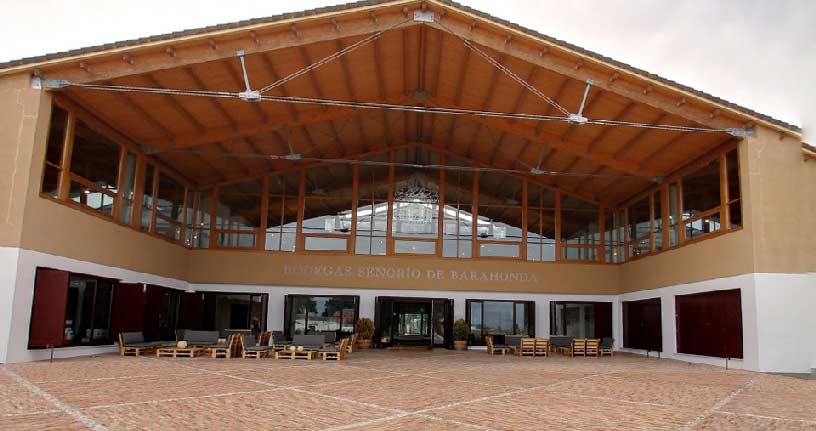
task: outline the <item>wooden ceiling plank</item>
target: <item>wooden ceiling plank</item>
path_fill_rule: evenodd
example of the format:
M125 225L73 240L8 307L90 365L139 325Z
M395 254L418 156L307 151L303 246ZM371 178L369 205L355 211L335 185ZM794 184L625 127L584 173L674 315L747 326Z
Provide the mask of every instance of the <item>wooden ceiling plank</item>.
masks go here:
M265 69L275 83L281 78L280 77L273 62L269 56L269 52L264 52L259 55ZM299 121L299 116L297 110L293 104L286 104L286 107L293 121ZM283 84L272 91L277 90L282 96L287 97L289 96L289 92Z
M587 146L587 152L592 153L596 148L606 137L613 129L612 127L605 127ZM620 112L613 117L612 121L619 121L623 119L633 109L637 106L636 102L630 100Z
M241 92L245 87L244 82L238 71L236 71L229 60L219 62L222 66L232 81ZM265 111L256 103L249 103L249 105L261 123L268 121L269 118Z
M542 47L540 42L528 43L531 37L516 30L508 29L512 33L520 33L518 40L511 44L506 43L507 32L497 33L489 29L496 23L489 23L485 28L479 27L484 31L470 31L470 24L465 19L446 19L443 26L436 22L427 24L435 27L442 31L451 31L461 35L465 35L474 43L493 50L550 70L581 82L592 80L596 86L603 90L631 99L668 113L682 117L708 127L716 128L741 127L742 122L724 115L710 116L710 110L692 109L689 103L677 105L678 94L676 90L643 92L650 84L647 79L627 73L626 79L609 80L609 66L592 64L601 61L590 59L582 60L582 67L575 68L577 55L560 56L552 55L540 55ZM443 8L450 8L450 6L438 5ZM687 97L700 98L691 94ZM666 86L658 83L661 88Z

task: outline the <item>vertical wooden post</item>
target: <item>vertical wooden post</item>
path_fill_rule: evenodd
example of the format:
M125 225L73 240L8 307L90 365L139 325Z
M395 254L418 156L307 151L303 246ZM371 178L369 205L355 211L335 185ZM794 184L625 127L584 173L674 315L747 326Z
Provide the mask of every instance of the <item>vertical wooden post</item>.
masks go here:
M305 250L305 238L303 234L303 226L305 206L305 177L306 173L305 168L301 167L299 175L298 196L297 230L296 235L296 251L301 251Z
M121 205L124 193L123 184L125 180L125 165L128 152L126 148L120 145L120 152L117 171L117 192L113 207L112 216L115 222L119 223L120 221Z
M730 199L729 194L727 169L728 171L726 152L723 152L720 156L720 192L721 198L720 221L720 230L726 230L730 229L729 207L728 203Z
M478 230L478 221L479 189L479 170L473 170L473 183L472 190L473 188L472 201L472 213L471 252L471 257L474 258L479 257Z
M141 217L145 182L146 168L146 158L144 154L137 154L136 163L136 169L134 181L134 193L132 211L130 225L136 229L141 229Z
M525 178L522 179L522 216L521 227L522 231L521 248L519 256L521 260L527 260L528 224L528 180Z
M269 202L269 176L267 175L263 177L262 184L262 193L261 200L260 217L258 231L256 234L256 248L260 250L265 250L266 232L267 231Z
M61 168L58 187L58 199L64 201L68 200L70 192L70 178L71 162L73 149L75 129L76 117L73 110L69 110L68 115L66 129L64 138L60 164Z
M678 245L686 240L685 235L685 223L682 217L683 213L683 184L682 178L677 181L677 207L678 215L677 213L678 221Z
M352 254L355 254L356 250L357 222L359 183L359 163L354 163L352 170L353 177L352 190L351 219L350 240L346 243L348 244L347 251ZM373 206L372 211L373 213Z
M556 219L555 228L555 261L559 261L563 260L562 257L561 224L561 195L560 191L556 190L555 193L555 221Z
M392 149L389 153L389 164L388 185L387 208L387 221L386 244L386 255L394 255L393 229L394 198L395 178L395 169L394 165L395 159L395 153Z

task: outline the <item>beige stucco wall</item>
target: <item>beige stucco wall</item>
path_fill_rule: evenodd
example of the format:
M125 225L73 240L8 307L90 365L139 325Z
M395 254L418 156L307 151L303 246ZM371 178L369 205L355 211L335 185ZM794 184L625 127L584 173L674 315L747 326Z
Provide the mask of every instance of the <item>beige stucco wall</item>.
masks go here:
M196 283L217 283L314 286L421 290L455 290L560 293L612 294L619 291L618 267L613 265L540 263L481 259L442 259L438 258L335 255L311 255L229 250L225 251L196 250L191 252L187 280ZM403 276L394 273L403 270ZM377 274L386 271L391 275Z
M816 162L806 162L801 153L801 143L789 137L781 139L778 133L760 128L756 137L746 139L743 146L747 155L749 188L748 192L750 215L752 222L755 272L782 273L802 273L816 269L816 191Z
M189 251L179 246L41 197L39 193L50 108L50 95L31 89L27 74L0 77L0 246L20 247L97 263L201 283L304 285L335 287L501 291L610 294L661 287L754 272L816 272L816 230L811 228L816 210L816 161L804 162L799 143L790 138L780 141L778 133L760 128L755 138L748 138L740 144L744 226L742 230L620 265L555 264L492 260L465 260L410 257L371 257L340 255L296 255L243 251ZM361 276L369 266L390 269L411 267L423 273L419 279L412 277L383 279ZM472 271L489 275L516 273L535 278L535 282L462 280L453 278L453 273L470 275ZM318 275L285 271L297 266L338 268L350 276ZM435 279L431 274L443 274Z
M0 78L0 246L19 246L22 234L23 218L26 201L25 196L31 174L29 170L32 158L33 144L38 127L38 122L42 96L41 92L30 88L28 74L17 74Z

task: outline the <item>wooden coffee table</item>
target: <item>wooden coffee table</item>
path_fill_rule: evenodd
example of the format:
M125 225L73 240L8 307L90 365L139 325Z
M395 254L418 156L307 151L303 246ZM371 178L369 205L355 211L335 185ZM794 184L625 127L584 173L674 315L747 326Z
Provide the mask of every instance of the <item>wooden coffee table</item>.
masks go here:
M206 349L201 347L191 346L185 348L173 347L168 347L158 348L156 351L156 358L167 357L171 357L175 358L180 357L185 357L192 358L198 355L203 353Z

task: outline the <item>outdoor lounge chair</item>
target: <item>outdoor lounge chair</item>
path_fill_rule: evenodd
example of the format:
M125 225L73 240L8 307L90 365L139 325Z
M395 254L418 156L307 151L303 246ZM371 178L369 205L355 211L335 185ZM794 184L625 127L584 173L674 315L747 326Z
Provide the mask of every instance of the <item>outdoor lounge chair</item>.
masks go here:
M323 348L325 343L325 337L321 333L316 335L295 335L291 343L292 346L300 347L301 346L308 350L318 350Z
M503 345L508 348L509 348L511 352L517 352L520 347L521 342L524 337L520 335L504 335L504 341Z
M586 339L573 339L571 348L570 352L570 356L586 356Z
M345 358L349 338L343 338L340 342L339 346L333 347L329 347L323 348L319 350L323 360L335 360L340 361Z
M265 345L270 345L271 337L271 332L269 331L263 331L258 333L257 340L257 344L260 345L267 346Z
M291 344L290 342L286 341L282 331L272 331L269 345L270 344L272 346L274 351L280 351L288 348Z
M358 333L353 333L347 345L347 353L353 353L356 349L356 345L358 337Z
M252 358L259 359L264 356L267 356L272 349L272 346L268 346L258 345L254 337L250 335L242 335L244 336L234 335L239 338L241 344L242 358Z
M609 356L613 356L613 352L614 340L612 337L603 337L600 344L599 351L600 356L608 355Z
M322 331L317 334L320 334L324 336L324 339L325 343L335 344L338 340L337 339L337 332L333 331Z
M181 330L176 333L181 335L180 340L186 341L189 346L195 346L208 348L218 346L219 332L217 331L189 330Z
M144 342L144 334L141 332L123 332L119 334L119 351L121 356L139 356L150 351L152 351L167 344L163 342Z
M504 355L510 350L507 346L503 345L494 345L492 336L485 336L485 340L487 347L487 353L492 355L497 354Z
M535 357L536 351L535 345L536 341L534 338L522 338L520 343L520 347L518 349L516 353L518 357L528 356Z
M556 352L564 354L569 354L571 353L573 337L569 336L551 336L549 340L551 349Z
M549 340L545 338L535 338L535 356L549 357Z
M212 358L231 358L236 352L238 348L238 336L234 334L228 337L226 344L218 345L207 348Z
M601 339L587 339L586 342L585 352L585 356L591 356L600 357L600 347Z

